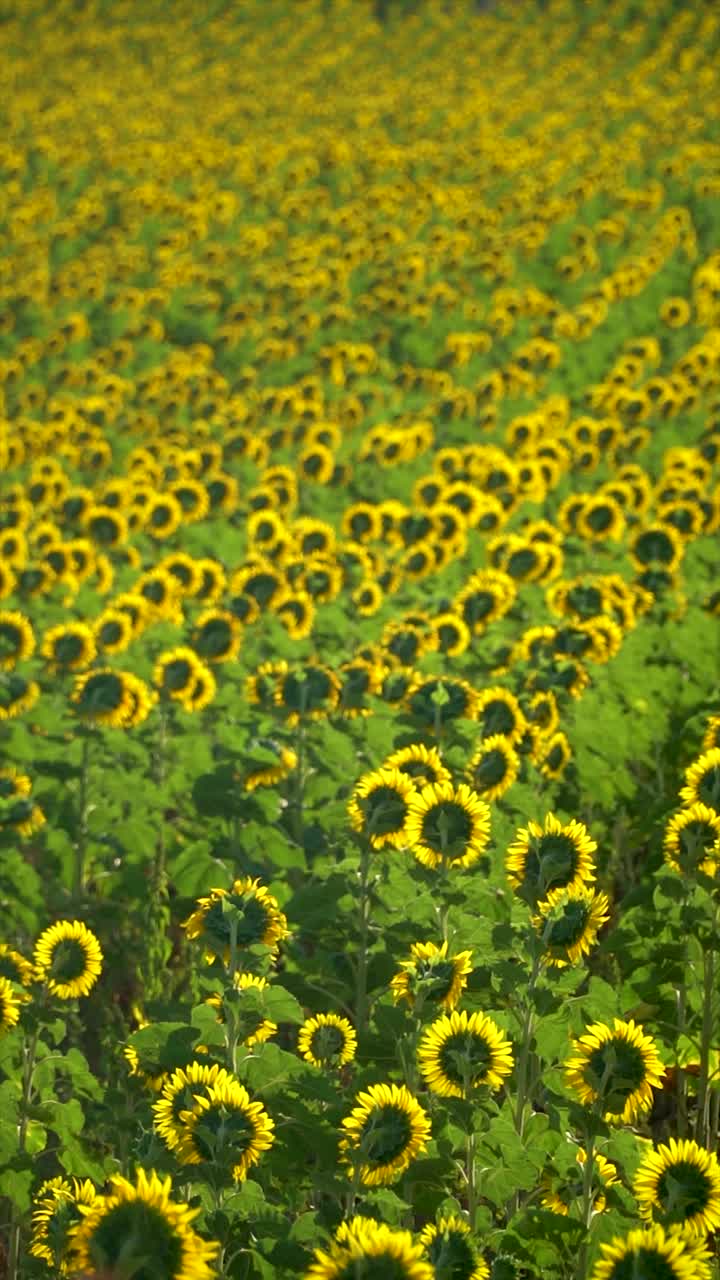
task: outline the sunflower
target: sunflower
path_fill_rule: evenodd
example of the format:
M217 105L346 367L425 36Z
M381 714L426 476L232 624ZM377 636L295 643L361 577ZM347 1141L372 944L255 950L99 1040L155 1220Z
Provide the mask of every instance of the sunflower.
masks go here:
M235 1182L244 1181L251 1166L257 1163L274 1142L274 1123L260 1102L252 1101L245 1087L232 1078L224 1078L208 1086L205 1092L195 1095L193 1108L182 1111L179 1118L185 1129L175 1155L182 1164L199 1164L210 1160L216 1168L228 1167Z
M298 756L294 750L282 746L264 738L260 745L266 750L274 754L277 762L257 769L253 768L242 776L242 785L246 791L251 791L261 786L274 786L288 777L298 764Z
M677 1225L694 1237L703 1237L717 1230L720 1225L720 1164L715 1153L707 1150L693 1141L670 1138L667 1145L661 1145L647 1155L637 1169L633 1183L633 1192L638 1203L640 1217L649 1223L655 1221L667 1228Z
M478 702L478 694L467 681L458 678L418 676L412 683L405 698L405 710L425 731L438 733L442 727L461 717L475 719Z
M571 758L572 754L567 736L561 731L557 731L540 743L542 752L539 762L539 769L544 776L554 780L561 778Z
M94 1275L130 1274L138 1278L152 1276L164 1280L211 1280L219 1247L215 1242L207 1242L195 1233L190 1224L201 1210L171 1200L171 1177L161 1179L156 1172L138 1169L135 1184L117 1175L110 1177L110 1194L97 1196L89 1206L81 1206L82 1221L70 1229L70 1257L73 1270Z
M352 828L368 837L373 848L379 850L386 846L400 848L406 843L406 823L409 815L411 799L416 795L414 782L400 769L383 767L362 777L356 785L348 803L347 810Z
M242 636L241 624L232 612L224 609L211 608L203 612L196 621L192 632L191 645L193 649L202 660L209 663L221 663L234 660L240 651Z
M680 792L680 799L690 806L700 802L716 813L720 813L720 748L713 748L705 752L685 771L685 785Z
M123 1055L128 1065L129 1075L138 1078L152 1093L160 1093L167 1081L167 1072L155 1069L145 1070L141 1065L140 1056L134 1046L128 1045L123 1047Z
M543 1194L541 1200L542 1206L557 1214L568 1216L571 1205L582 1205L584 1185L584 1176L582 1170L587 1158L585 1150L577 1150L576 1163L581 1168L569 1171L559 1182L552 1174L546 1174L542 1180ZM594 1170L602 1187L607 1187L618 1183L617 1167L596 1151L593 1158ZM597 1185L593 1188L592 1207L593 1214L605 1212L607 1201L601 1186Z
M419 862L432 870L444 864L447 868L469 867L480 857L488 843L490 835L490 808L468 785L460 784L456 787L450 781L425 786L409 798L407 819L405 826L405 841Z
M265 977L248 973L236 972L233 976L232 987L228 988L224 994L213 994L206 998L205 1003L216 1010L219 1023L225 1023L231 1018L237 1023L239 1018L242 1025L240 1043L246 1047L263 1043L276 1033L278 1029L277 1024L253 1011L247 1012L243 1009L242 993L249 991L262 992L268 990L270 985Z
M275 704L286 712L286 723L290 728L298 724L304 719L315 720L322 719L336 709L339 700L341 684L338 678L332 670L319 664L307 663L305 665L280 675L277 684L274 695Z
M598 847L584 825L573 819L563 826L550 812L545 819L543 827L531 820L525 829L520 829L507 851L506 868L510 883L515 892L535 905L547 896L551 889L576 886L595 879L593 856Z
M293 640L299 640L307 638L312 632L316 614L316 607L310 595L306 591L301 590L286 594L273 608L275 615L280 621L289 637Z
M22 613L15 611L0 611L0 670L11 671L18 663L31 657L35 648L35 639L31 623Z
M652 1088L660 1085L665 1071L653 1040L632 1020L626 1022L615 1018L613 1029L601 1022L588 1026L584 1035L572 1042L574 1055L565 1062L567 1087L571 1088L583 1105L600 1104L605 1121L618 1124L633 1124L639 1114L652 1106L653 1097Z
M173 700L184 704L187 698L191 697L197 679L204 665L193 649L181 646L162 653L155 663L152 677L154 685L159 692Z
M437 1280L488 1280L490 1273L489 1266L480 1255L471 1237L471 1226L456 1214L446 1217L441 1217L436 1224L429 1224L421 1231L418 1240L433 1268Z
M303 1280L369 1280L373 1277L388 1277L392 1280L435 1280L434 1267L424 1260L422 1244L414 1243L409 1231L394 1229L367 1217L357 1216L340 1226L334 1239L327 1249L315 1249L314 1262L304 1274Z
M18 1022L21 1009L22 998L15 994L12 981L5 977L0 977L0 1035L12 1029Z
M392 1184L403 1174L417 1154L425 1150L431 1133L431 1123L425 1111L405 1087L392 1084L377 1084L358 1094L352 1113L341 1122L343 1133L339 1149L342 1162L354 1168L364 1186L377 1187Z
M234 933L237 948L262 944L276 950L278 943L289 936L286 917L279 909L277 901L258 880L244 877L234 881L231 889L212 888L209 896L198 899L196 909L183 924L188 939L202 938L208 955L222 957L227 965L231 956L231 941Z
M460 616L459 612L446 611L434 616L432 624L437 636L438 651L449 657L457 657L469 647L471 639L471 631L466 621Z
M714 715L709 718L702 742L702 747L704 753L714 748L720 749L720 715Z
M29 680L15 673L11 673L0 680L0 721L17 718L34 706L40 695L40 686L34 681Z
M501 687L493 687L481 691L478 696L476 715L483 738L492 737L501 734L513 744L521 738L526 728L526 721L517 698L508 690Z
M483 1014L452 1011L442 1016L427 1028L418 1046L417 1054L420 1072L428 1088L444 1097L469 1098L476 1089L485 1086L494 1091L501 1088L506 1077L510 1075L513 1067L512 1044L490 1018Z
M135 721L141 685L152 705L150 691L138 677L132 677L130 673L115 671L109 668L97 668L77 678L70 699L79 717L88 723L104 725L114 728L129 728Z
M217 683L211 669L199 662L192 685L180 700L181 705L185 711L192 714L201 711L212 702L217 691Z
M467 766L466 775L475 792L488 803L501 797L509 788L517 778L520 765L519 757L510 740L502 734L496 734L480 741Z
M34 969L32 964L23 956L5 943L0 943L0 977L8 980L12 983L28 987L34 979Z
M625 528L625 518L622 507L616 499L606 492L586 497L577 514L575 530L579 535L589 541L602 542L609 540L618 541L622 538Z
M715 875L720 857L720 813L697 801L673 817L667 824L663 845L665 863L678 874L690 874L697 870L709 876Z
M70 1230L81 1220L80 1205L92 1206L96 1196L96 1190L91 1181L73 1178L72 1182L64 1177L56 1177L42 1183L33 1197L32 1206L32 1232L29 1250L30 1255L41 1259L59 1275L64 1276L69 1271L66 1255Z
M637 572L642 573L649 568L660 568L672 575L678 567L683 557L685 548L685 539L673 525L666 522L656 521L651 524L646 525L635 534L629 545L629 556Z
M199 1094L206 1093L213 1085L233 1078L226 1070L217 1064L208 1064L195 1061L182 1068L177 1068L169 1075L165 1075L158 1100L152 1104L155 1129L170 1151L176 1151L185 1139L186 1131L180 1115L191 1107Z
M124 651L132 641L134 632L132 620L126 612L111 607L104 610L93 625L93 635L97 649L101 650L103 654L113 655Z
M354 1059L357 1048L357 1036L350 1022L343 1017L331 1013L312 1016L303 1023L298 1034L298 1051L306 1061L317 1067L343 1066Z
M472 969L472 951L459 952L452 956L448 956L448 944L446 940L439 946L431 942L411 944L410 956L400 961L400 969L391 980L390 987L395 1002L406 1000L419 1015L425 1004L438 1005L447 1012L451 1012L457 1004L467 984L467 979Z
M640 1280L711 1280L710 1254L703 1240L690 1237L684 1232L676 1230L665 1232L662 1227L655 1225L646 1228L631 1230L625 1238L615 1237L607 1244L600 1244L602 1256L591 1273L590 1280L625 1280L629 1275Z
M35 973L38 981L46 983L50 993L61 999L71 999L88 995L97 981L102 970L103 955L97 938L82 922L62 920L47 928L37 939L34 950Z
M579 884L566 888L552 889L543 901L538 903L538 911L531 921L544 947L543 959L548 966L561 968L579 962L597 940L598 930L609 920L609 902L605 894L596 892L587 885Z
M427 747L423 744L417 743L399 749L386 758L382 766L383 770L396 769L409 778L414 786L451 781L451 775L449 770L442 762L438 749L434 747Z
M517 593L517 587L510 575L498 570L477 571L465 584L455 597L452 604L453 611L458 613L474 635L481 635L489 624L502 616L511 608Z
M29 778L12 767L0 770L0 832L12 831L23 837L28 837L44 825L46 820L43 812L33 801L31 797L32 784Z

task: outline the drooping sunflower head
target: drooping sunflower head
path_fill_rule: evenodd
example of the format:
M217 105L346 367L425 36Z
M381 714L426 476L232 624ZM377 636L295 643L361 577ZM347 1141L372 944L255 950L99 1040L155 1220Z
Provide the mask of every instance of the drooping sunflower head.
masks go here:
M572 754L569 742L564 732L558 730L545 740L541 740L539 747L541 754L539 760L539 769L544 776L554 780L561 778L571 759Z
M652 1089L660 1084L665 1071L654 1041L633 1021L623 1021L615 1018L613 1028L601 1023L592 1024L580 1038L572 1043L574 1055L566 1061L566 1083L583 1105L599 1106L606 1121L617 1124L633 1123L638 1114L649 1109L652 1104Z
M439 1006L449 1013L455 1008L467 984L467 979L472 969L472 951L462 951L452 956L448 956L448 944L445 940L439 947L432 942L412 944L410 956L400 961L400 968L389 984L395 1001L406 1000L419 1014L426 1005L432 1008Z
M559 1174L550 1170L543 1175L541 1204L553 1212L567 1217L571 1210L575 1211L574 1216L582 1209L584 1189L584 1167L586 1163L586 1152L582 1149L578 1149L574 1165ZM618 1183L617 1167L596 1151L593 1158L592 1212L597 1213L604 1212L607 1203L603 1188Z
M456 1215L439 1218L437 1223L427 1225L420 1233L419 1240L426 1256L433 1267L435 1276L449 1280L489 1280L489 1266L480 1255L472 1238L469 1223Z
M450 781L451 777L450 771L443 763L437 747L427 747L422 743L416 743L399 749L386 758L382 766L383 769L396 769L407 776L416 788L427 784Z
M10 671L20 662L32 656L35 648L35 639L31 623L23 614L17 611L0 611L0 670Z
M211 608L203 612L197 619L192 634L192 647L200 659L208 663L222 663L235 659L239 652L242 639L242 627L236 616L230 611L226 609Z
M302 1025L298 1034L298 1050L305 1060L318 1067L340 1067L353 1060L357 1047L357 1037L354 1029L346 1018L330 1013L317 1015L307 1019Z
M493 1091L500 1089L513 1067L512 1045L493 1021L484 1014L453 1011L434 1022L423 1034L417 1053L420 1072L429 1088L442 1096L449 1097L469 1098L480 1088L485 1087Z
M450 868L469 867L481 856L488 843L490 834L490 807L466 784L453 785L450 781L426 786L410 798L405 832L406 842L419 862L431 869L443 866Z
M0 977L0 1036L14 1027L19 1019L21 1007L21 998L15 991L12 983L7 977Z
M348 804L347 811L352 827L367 836L373 848L380 849L386 846L397 848L405 844L406 826L410 803L415 794L415 788L411 779L398 769L383 767L362 777L355 787Z
M110 1178L111 1192L98 1196L84 1211L81 1221L69 1230L71 1269L95 1275L131 1274L137 1280L211 1280L219 1246L198 1236L190 1225L199 1211L171 1200L171 1177L161 1179L155 1171L148 1172L140 1168L133 1183L119 1176Z
M716 813L720 813L720 748L711 748L690 765L685 774L686 785L680 790L680 797L688 806L700 802Z
M251 750L252 756L244 761L245 769L240 776L245 790L249 792L259 787L274 786L283 781L297 767L298 759L296 752L268 738L262 738L253 743Z
M316 1249L313 1263L305 1273L304 1280L435 1280L435 1270L424 1258L422 1244L414 1242L409 1231L393 1229L368 1217L355 1216L339 1228L333 1241L327 1249Z
M497 734L480 741L467 766L467 777L475 792L486 802L490 802L501 797L517 778L520 766L520 759L510 740L502 734Z
M194 1164L211 1161L217 1169L227 1168L236 1182L244 1181L250 1169L273 1144L275 1138L273 1122L260 1102L252 1101L246 1088L230 1076L208 1086L204 1094L196 1095L191 1109L181 1112L180 1121L185 1127L182 1139L177 1149L177 1156L181 1163Z
M233 937L237 951L260 944L276 949L279 942L289 936L286 916L280 911L277 901L258 880L245 877L236 880L230 890L214 888L207 897L199 899L195 910L183 925L189 939L201 938L210 957L220 956L227 964L231 959Z
M510 884L518 895L534 906L547 896L552 889L575 886L595 880L593 856L597 847L584 825L575 820L563 825L551 813L546 816L543 827L531 820L526 829L520 829L507 851L506 868Z
M577 884L567 888L558 888L550 891L545 899L538 903L538 912L533 918L533 925L542 944L544 962L551 967L562 967L579 962L596 941L598 931L609 918L609 902L605 894L597 892L587 884Z
M695 802L672 818L667 824L663 845L665 863L676 873L690 875L697 871L713 877L720 861L720 813L700 802Z
M358 1094L352 1113L342 1121L343 1138L340 1143L341 1162L356 1169L364 1186L389 1186L398 1179L418 1153L424 1150L431 1133L430 1121L425 1111L405 1087L392 1084L378 1084Z
M0 770L0 833L13 832L24 837L30 835L44 824L45 820L43 812L34 802L31 795L32 785L30 778L21 774L15 768L12 767Z
M590 1280L624 1280L631 1276L640 1280L711 1280L710 1254L702 1239L695 1239L679 1229L665 1231L659 1224L644 1228L631 1230L626 1237L616 1237L608 1244L601 1244L602 1259L595 1264Z
M667 1144L660 1145L643 1159L635 1174L633 1190L638 1203L640 1217L646 1221L658 1223L667 1229L674 1226L681 1227L694 1237L703 1237L720 1227L720 1164L714 1152L707 1150L694 1141L670 1138Z
M96 1196L95 1188L89 1180L67 1179L63 1177L56 1177L42 1183L33 1197L32 1206L32 1232L29 1250L30 1255L41 1259L63 1277L68 1271L67 1252L70 1232L81 1220L80 1205L92 1205Z
M14 672L6 675L0 686L0 721L18 718L34 706L40 695L40 687L38 683L21 676Z
M82 922L62 920L42 932L35 945L34 954L35 972L37 980L46 984L50 993L61 999L73 999L88 995L97 981L102 971L103 954L97 938Z

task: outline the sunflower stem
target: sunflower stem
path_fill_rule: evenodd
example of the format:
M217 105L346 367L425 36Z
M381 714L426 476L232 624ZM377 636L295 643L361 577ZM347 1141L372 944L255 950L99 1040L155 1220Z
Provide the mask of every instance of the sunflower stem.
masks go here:
M30 1099L32 1094L33 1079L39 1029L37 1025L23 1045L23 1069L18 1128L17 1153L19 1157L23 1157L25 1152L28 1128ZM9 1280L18 1280L21 1236L21 1212L14 1206L9 1239L9 1250L7 1275Z
M519 1137L523 1137L526 1113L528 1068L534 1021L534 1013L532 998L539 973L542 957L540 949L536 948L526 993L518 1068L515 1126Z
M359 877L360 882L359 925L360 940L356 980L356 1024L359 1035L365 1031L367 1015L367 958L369 927L369 908L370 904L369 887L370 849L366 842L362 840L361 847Z
M90 731L85 728L82 732L82 750L80 768L80 788L79 792L77 837L75 849L76 854L74 870L73 891L73 899L78 903L81 899L83 894L86 868L86 864L88 833L88 800L90 761Z
M718 920L718 908L716 903L713 913L710 940L703 956L703 994L700 1057L700 1072L698 1088L698 1103L696 1123L696 1142L710 1148L710 1126L709 1105L710 1101L709 1080L710 1053L713 1031L713 1001L715 977L715 953L714 946Z
M297 766L296 773L295 802L293 820L293 832L295 840L302 847L304 843L304 794L305 772L305 726L301 717L297 728L296 743Z
M595 1137L594 1130L591 1124L586 1135L585 1149L585 1162L583 1170L583 1198L582 1217L585 1233L579 1253L577 1274L577 1280L586 1280L587 1270L587 1259L589 1244L589 1236L592 1218L593 1197L592 1193L594 1166L594 1157Z
M466 1169L468 1212L470 1230L474 1233L477 1207L476 1158L476 1136L475 1131L472 1127L467 1134L466 1147Z

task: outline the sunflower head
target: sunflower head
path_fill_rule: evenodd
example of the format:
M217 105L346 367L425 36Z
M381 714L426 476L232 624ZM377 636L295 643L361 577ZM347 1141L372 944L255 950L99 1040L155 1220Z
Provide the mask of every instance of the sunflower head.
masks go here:
M357 1047L357 1036L352 1026L347 1019L330 1013L316 1015L306 1020L302 1025L298 1034L298 1050L305 1060L318 1067L340 1067L353 1060Z
M357 1095L356 1104L351 1114L342 1121L343 1138L340 1143L341 1162L356 1169L364 1186L380 1186L393 1184L408 1167L417 1154L425 1149L431 1131L430 1118L404 1085L378 1084Z
M472 1238L469 1224L457 1215L441 1217L437 1223L427 1225L420 1234L419 1240L438 1280L489 1280L489 1266L479 1254Z
M703 1237L720 1227L720 1164L714 1152L706 1150L694 1141L670 1138L667 1144L659 1146L645 1157L636 1171L633 1187L641 1218L648 1222L658 1223L667 1229L674 1226L681 1227L693 1237Z
M289 936L286 917L279 909L277 901L258 880L245 877L236 880L230 890L214 888L207 897L199 899L195 910L183 924L188 938L202 938L209 958L220 957L227 963L232 963L241 949L260 944L276 949L279 942Z
M455 1008L467 984L468 976L472 970L472 951L459 952L453 956L448 956L448 944L445 940L439 947L432 942L412 944L410 956L400 962L400 968L391 981L390 986L395 1001L406 1000L419 1016L424 1007L441 1008L448 1012Z
M575 820L563 825L552 814L548 814L542 827L531 820L526 828L519 831L507 851L506 868L511 885L517 894L530 904L534 906L556 888L569 888L595 879L593 855L598 847L583 824Z
M613 1028L601 1023L592 1024L578 1041L573 1041L573 1055L566 1063L566 1083L583 1105L597 1106L607 1122L619 1124L633 1123L637 1115L652 1106L652 1089L660 1084L664 1075L664 1069L654 1041L632 1020L626 1022L615 1018Z
M509 739L502 734L496 734L480 741L467 766L467 777L476 794L487 802L499 799L509 788L517 778L520 766L519 755Z
M348 813L352 827L366 836L375 850L388 846L396 849L405 843L405 831L411 798L415 795L415 788L411 779L397 768L383 768L362 776L355 788L348 803Z
M51 994L61 999L72 999L88 995L99 978L102 968L103 955L98 939L81 921L59 921L44 931L35 943L34 958L36 979L46 984Z
M720 813L698 801L674 816L667 824L663 846L665 863L678 874L693 875L697 870L709 876L715 875L720 858Z
M539 903L537 913L533 918L533 924L543 949L543 957L546 964L552 967L562 967L579 962L596 941L598 931L609 918L609 903L605 894L595 892L591 887L584 884L577 884L569 887L551 890L545 899Z
M651 1280L710 1280L711 1272L710 1264L711 1256L703 1240L694 1238L678 1228L666 1230L659 1224L643 1228L631 1230L626 1237L615 1237L609 1242L600 1246L602 1256L591 1273L590 1280L623 1280L630 1276Z
M470 866L481 856L488 843L490 834L490 807L466 784L453 785L450 781L426 786L410 798L405 833L407 843L419 862L431 869L440 867L457 868Z
M416 788L433 783L450 781L451 777L450 771L443 763L437 747L427 747L421 743L415 743L393 752L384 762L382 769L396 769L407 776Z
M63 1177L56 1177L43 1183L34 1195L32 1205L32 1233L29 1251L30 1255L41 1259L63 1277L68 1271L67 1251L71 1229L81 1222L81 1206L91 1206L97 1194L90 1180L67 1179Z
M470 1098L478 1089L485 1088L494 1091L502 1087L503 1081L511 1073L513 1065L512 1045L493 1021L484 1014L453 1011L432 1023L421 1038L417 1054L420 1071L428 1087L434 1092L446 1097Z

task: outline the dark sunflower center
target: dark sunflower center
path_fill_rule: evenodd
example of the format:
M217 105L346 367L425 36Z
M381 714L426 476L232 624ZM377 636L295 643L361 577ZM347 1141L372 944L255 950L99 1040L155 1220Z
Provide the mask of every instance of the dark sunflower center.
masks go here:
M223 657L231 650L233 642L233 634L230 626L224 618L213 618L204 623L197 633L195 640L195 648L202 657L210 659Z
M423 782L430 783L435 782L437 776L436 771L432 765L421 760L408 760L397 766L400 772L413 779L421 778Z
M0 777L0 800L7 800L15 796L17 792L17 785L15 779L8 777Z
M421 831L421 841L435 852L444 857L458 857L464 854L473 831L472 819L464 807L457 801L448 800L436 803L423 815Z
M578 851L572 839L567 834L544 834L532 841L528 850L525 868L525 883L537 891L540 896L544 897L549 889L568 885L575 876L578 860Z
M188 660L184 658L171 660L164 668L163 675L163 686L169 693L178 692L189 687L195 677L196 673Z
M160 1209L141 1200L123 1202L105 1213L92 1234L89 1250L93 1264L99 1273L132 1275L133 1280L174 1280L182 1273L183 1247L175 1228Z
M473 784L476 790L482 792L500 784L508 773L509 764L506 756L501 749L496 747L486 752L473 769Z
M706 769L698 785L697 790L699 799L710 808L720 811L720 765L713 765Z
M341 1029L332 1025L322 1025L315 1030L311 1040L310 1049L313 1056L317 1061L331 1061L340 1055L345 1045L345 1037Z
M114 620L112 620L103 624L100 630L99 637L101 645L105 647L115 644L122 640L124 632L121 624Z
M469 1031L460 1031L449 1036L440 1049L438 1056L440 1065L445 1075L453 1084L466 1088L482 1083L492 1065L493 1057L491 1048L483 1038Z
M12 957L6 954L0 954L0 978L5 978L13 982L21 983L22 979L20 969Z
M370 1164L380 1166L389 1164L404 1152L411 1138L412 1130L409 1116L402 1108L389 1104L375 1108L367 1119L363 1128L360 1149L362 1158Z
M545 766L553 772L556 772L562 765L564 761L564 753L562 745L556 743L548 753L545 759Z
M709 823L699 820L692 820L680 832L678 838L679 846L678 861L683 870L690 871L697 869L698 865L709 855L718 839L718 834L715 828Z
M639 535L634 547L636 557L644 564L649 564L655 561L665 564L670 564L675 556L675 547L670 537L664 530L649 530Z
M462 608L462 615L465 622L471 626L485 619L493 610L495 606L495 597L490 591L477 591L470 595L464 600Z
M226 1159L241 1156L250 1146L255 1134L255 1128L251 1120L242 1110L228 1107L219 1102L214 1102L207 1111L203 1109L193 1129L193 1144L204 1160L222 1156Z
M438 629L438 633L439 645L442 652L447 652L460 642L460 633L458 628L452 623L443 623Z
M421 648L422 643L421 638L415 630L404 630L393 636L388 646L388 650L404 665L408 665L415 661Z
M290 673L282 683L282 703L288 710L303 713L321 709L326 705L332 687L327 673L319 669L307 669L300 674Z
M512 553L509 557L506 566L507 573L514 579L522 580L536 569L538 564L538 557L536 552L531 548L522 548Z
M560 653L581 656L591 648L593 641L591 636L585 632L570 628L560 628L555 634L553 645L555 652Z
M376 787L365 797L360 800L360 806L364 813L366 830L369 835L382 836L400 831L404 824L407 813L406 801L392 786L382 784Z
M20 628L14 624L5 622L0 624L0 659L5 658L12 658L21 650L23 642L23 634Z
M650 1248L641 1248L627 1253L620 1259L615 1262L610 1273L609 1280L677 1280L678 1272L673 1264L659 1252Z
M67 938L59 941L53 949L50 971L50 976L57 981L66 983L71 982L79 978L86 972L87 964L87 957L84 949L78 940Z
M84 684L79 700L79 707L81 711L92 714L117 710L122 705L124 694L124 687L121 678L112 673L104 673L93 676Z
M90 522L90 529L93 539L101 544L111 545L118 540L120 533L120 527L117 521L110 515L94 516Z
M60 665L70 665L83 655L85 644L83 637L75 634L68 634L57 638L54 647L54 659Z
M428 726L447 723L461 716L466 712L468 704L468 693L462 686L454 682L438 680L430 680L414 693L410 700L410 713Z
M163 528L172 521L172 511L169 505L163 504L157 504L152 510L150 522L154 528Z
M515 713L511 706L501 699L492 699L483 709L481 715L482 732L484 737L488 737L498 734L507 735L514 730L516 723Z
M552 949L564 950L578 943L583 936L588 922L589 912L587 905L581 901L569 901L562 906L559 914L546 923L544 934L546 938L548 947Z
M254 896L229 894L213 903L204 918L204 933L215 942L223 947L230 946L232 923L235 924L237 946L249 946L262 942L270 923L268 908Z
M448 1230L436 1236L429 1245L427 1253L434 1270L436 1280L469 1280L475 1270L476 1260L474 1251L466 1235L459 1231Z
M618 1113L622 1111L629 1097L644 1083L647 1073L642 1051L638 1046L618 1036L592 1050L585 1069L585 1077L589 1086L593 1088L609 1111Z
M586 522L593 532L598 533L606 532L612 526L614 519L614 513L611 507L604 505L595 505L586 513Z
M200 496L196 490L190 488L178 487L174 491L176 497L185 513L192 512L199 504L200 500Z
M657 1192L665 1219L669 1223L680 1223L706 1209L711 1195L711 1187L706 1173L695 1164L688 1161L679 1161L663 1171L657 1186Z

